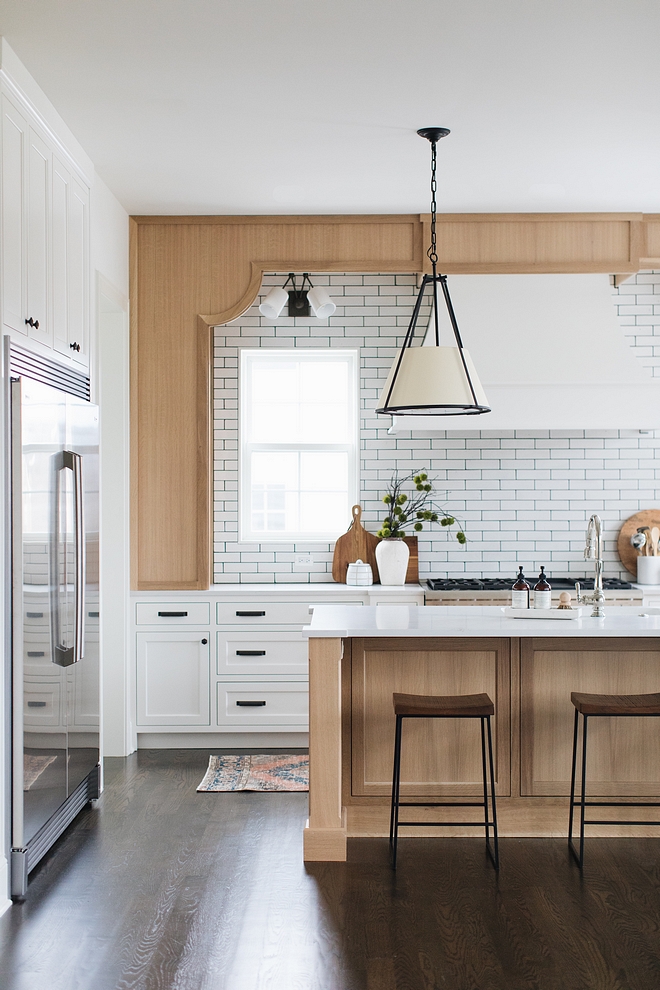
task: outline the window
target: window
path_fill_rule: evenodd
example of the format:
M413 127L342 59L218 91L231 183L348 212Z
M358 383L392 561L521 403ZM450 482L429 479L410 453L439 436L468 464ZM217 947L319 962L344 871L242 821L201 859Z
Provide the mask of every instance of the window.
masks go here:
M270 542L331 541L344 531L351 516L351 507L357 500L357 366L357 352L345 350L262 350L242 349L241 354L240 425L241 447L240 482L240 538L247 541Z

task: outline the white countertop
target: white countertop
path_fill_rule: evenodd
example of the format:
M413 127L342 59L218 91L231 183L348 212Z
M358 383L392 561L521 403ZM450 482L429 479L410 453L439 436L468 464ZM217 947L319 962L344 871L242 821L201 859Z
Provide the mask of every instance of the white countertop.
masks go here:
M303 627L303 637L327 638L378 637L660 637L660 609L645 609L641 606L605 608L605 617L600 619L591 618L589 607L579 619L567 621L535 619L514 619L505 617L499 606L431 606L386 605L355 607L325 604L314 607L311 625Z

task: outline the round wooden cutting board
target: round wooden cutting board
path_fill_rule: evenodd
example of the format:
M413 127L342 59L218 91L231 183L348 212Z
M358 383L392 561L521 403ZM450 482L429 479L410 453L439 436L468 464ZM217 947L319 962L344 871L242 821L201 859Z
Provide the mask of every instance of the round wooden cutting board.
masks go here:
M623 524L618 536L617 548L621 561L628 571L636 577L637 573L637 551L630 545L630 537L641 527L646 526L650 529L655 526L660 527L660 509L648 509L637 513L627 519Z

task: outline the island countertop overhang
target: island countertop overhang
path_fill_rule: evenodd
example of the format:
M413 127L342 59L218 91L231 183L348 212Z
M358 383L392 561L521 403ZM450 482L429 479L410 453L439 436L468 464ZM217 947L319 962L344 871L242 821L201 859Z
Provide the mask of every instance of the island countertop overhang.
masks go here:
M307 638L390 638L394 637L417 638L467 637L484 638L572 637L577 638L660 637L660 610L644 608L640 606L607 608L604 618L592 618L589 609L578 619L559 621L555 619L513 619L506 617L499 606L441 606L429 607L401 605L351 606L337 604L315 606L310 625L303 628L303 636Z

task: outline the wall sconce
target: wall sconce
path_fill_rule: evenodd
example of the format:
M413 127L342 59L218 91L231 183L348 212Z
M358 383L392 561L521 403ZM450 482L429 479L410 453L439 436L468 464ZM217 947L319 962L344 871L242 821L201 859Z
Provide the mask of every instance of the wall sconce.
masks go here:
M303 273L301 286L296 286L296 277L294 273L290 273L283 287L275 287L271 289L259 306L259 311L269 319L277 319L288 300L288 317L306 317L310 315L310 307L314 316L320 319L326 319L333 315L336 309L336 305L332 300L325 288L319 286L314 287L307 273ZM292 287L287 293L287 287L290 283Z

